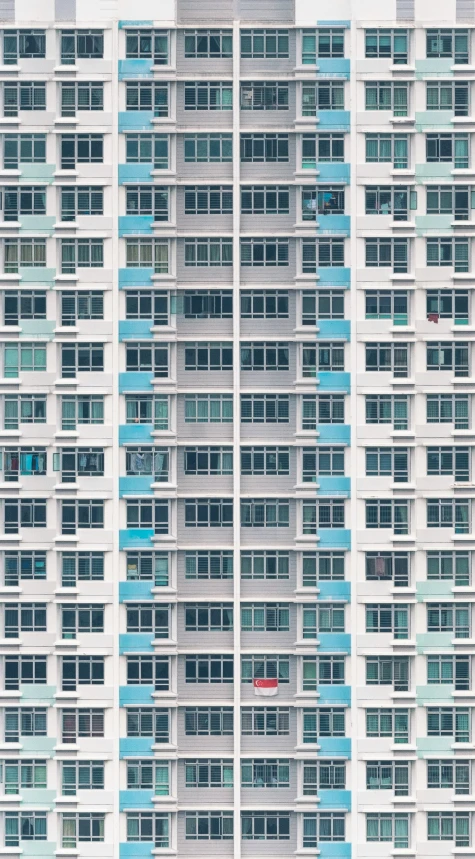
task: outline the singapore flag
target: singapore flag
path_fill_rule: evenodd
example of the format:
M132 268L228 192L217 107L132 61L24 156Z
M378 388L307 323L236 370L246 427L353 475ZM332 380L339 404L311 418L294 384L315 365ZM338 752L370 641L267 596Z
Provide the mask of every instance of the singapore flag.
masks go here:
M263 696L267 697L274 696L278 694L278 681L277 677L272 679L254 679L253 681L254 691L256 696Z

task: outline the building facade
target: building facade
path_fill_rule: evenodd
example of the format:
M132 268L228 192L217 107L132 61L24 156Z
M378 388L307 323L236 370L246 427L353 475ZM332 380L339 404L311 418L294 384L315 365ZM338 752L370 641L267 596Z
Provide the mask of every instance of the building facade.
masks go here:
M475 668L472 565L474 551L475 336L475 0L333 0L331 7L316 0L136 0L0 1L0 856L144 859L150 856L338 859L460 855L475 858Z

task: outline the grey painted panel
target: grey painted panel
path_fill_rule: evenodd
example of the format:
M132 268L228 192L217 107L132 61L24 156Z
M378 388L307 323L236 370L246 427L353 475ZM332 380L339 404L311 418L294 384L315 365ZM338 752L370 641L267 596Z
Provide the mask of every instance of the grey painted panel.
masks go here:
M293 181L296 167L296 135L289 130L289 144L288 146L289 162L245 162L241 161L241 180L246 181L256 181L261 182L268 179L275 181Z
M253 647L266 648L264 647L274 648L291 648L294 646L296 637L296 623L294 623L289 632L242 632L241 637L241 646L252 650ZM272 600L276 599L275 594L272 594Z
M227 338L231 338L233 333L233 322L231 318L223 319L209 319L205 318L197 319L187 319L182 315L177 315L177 330L178 336L195 336L204 339L208 336L219 335Z
M289 86L289 110L242 110L240 114L241 130L249 131L253 131L253 129L278 128L283 131L289 130L293 127L296 117L295 86L290 81Z
M231 23L233 16L233 0L207 0L203 3L193 0L177 0L177 19L178 23L185 24L195 23L199 26L209 23L215 26L221 22Z
M288 214L243 214L241 217L241 230L246 233L259 232L279 233L284 230L290 232L295 224L296 217L295 202L294 204L295 194L294 189L292 189L290 205Z
M269 579L265 580L253 579L241 579L241 598L248 600L253 600L257 599L261 601L263 593L272 601L284 601L294 596L294 591L296 587L296 575L291 573L289 578L276 580Z
M233 736L189 736L184 734L184 716L179 715L178 740L178 751L180 754L185 753L192 755L196 755L198 749L201 754L221 754L224 756L232 756L233 752Z
M248 439L261 438L270 440L285 439L292 436L296 429L296 422L297 418L296 411L296 407L297 399L295 395L290 395L289 404L289 423L241 423L241 439ZM267 393L267 387L263 386L262 391ZM250 377L249 372L245 376Z
M55 0L55 19L58 21L76 21L76 0Z
M177 372L178 384L188 387L196 387L200 389L207 389L211 390L214 386L222 389L232 386L232 371L228 370L224 371L212 370L214 371L191 371L185 370L184 363L184 350L179 348L178 353ZM178 345L182 347L183 343Z
M11 21L15 20L15 0L0 0L0 20L5 21Z
M191 129L207 128L226 129L231 130L233 110L184 110L185 87L185 83L180 81L177 85L176 120L178 126L184 126ZM207 76L204 72L202 81L208 80Z
M178 571L177 582L178 592L180 596L185 595L191 599L198 597L207 597L213 601L228 601L233 599L233 579L186 579L183 569Z
M185 658L180 656L178 660L177 674L178 680L178 695L187 700L194 700L207 701L211 699L218 700L227 700L232 701L233 697L233 683L185 683Z
M185 266L184 253L184 239L178 239L177 244L177 280L182 285L189 283L195 284L199 282L203 286L210 280L216 283L223 283L228 284L232 282L232 266L200 267L196 266Z
M258 3L253 0L239 0L239 17L242 22L259 22L263 24L268 24L268 22L286 22L293 23L295 14L293 0L262 0Z
M415 13L415 0L396 0L396 19L414 19Z
M271 756L281 755L292 756L295 751L295 746L297 743L297 713L295 709L291 707L289 718L289 735L265 736L266 751L266 755ZM241 735L241 749L242 753L256 755L262 753L263 736ZM264 704L265 699L254 699L253 706L259 707L266 706L272 707L279 706L278 696L273 699L273 704Z
M281 491L284 493L291 493L296 482L296 462L295 451L292 451L293 456L290 471L290 475L269 476L265 475L243 475L241 478L241 489L242 493L249 495L256 493L268 492L273 493Z
M456 19L475 20L475 0L456 0Z
M289 258L287 266L241 266L240 272L241 284L247 285L252 284L264 284L268 286L275 282L291 284L296 274L296 241L291 237L289 240Z
M279 295L284 295L287 291L288 301L288 309L289 313L288 318L268 319L257 318L253 319L247 318L241 319L240 328L241 337L249 336L251 340L263 336L280 336L285 334L286 337L293 337L295 327L297 322L296 317L296 292L291 288L290 290L279 290ZM270 292L273 286L267 285Z
M177 537L181 547L214 546L218 548L229 547L232 545L233 531L232 527L207 527L203 528L193 527L185 527L184 516L184 500L178 499L178 512Z

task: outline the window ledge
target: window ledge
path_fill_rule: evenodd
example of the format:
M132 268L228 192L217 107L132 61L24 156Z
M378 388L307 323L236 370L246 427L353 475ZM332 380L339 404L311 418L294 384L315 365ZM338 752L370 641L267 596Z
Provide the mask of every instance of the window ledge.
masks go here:
M76 647L80 644L79 643L78 639L59 639L54 642L54 646L57 647L63 647L70 648Z
M21 227L21 223L18 221L6 221L2 219L1 221L0 219L0 229L4 230L8 229L18 229Z
M74 63L72 64L60 64L54 67L53 71L56 73L75 72L79 71L79 67Z

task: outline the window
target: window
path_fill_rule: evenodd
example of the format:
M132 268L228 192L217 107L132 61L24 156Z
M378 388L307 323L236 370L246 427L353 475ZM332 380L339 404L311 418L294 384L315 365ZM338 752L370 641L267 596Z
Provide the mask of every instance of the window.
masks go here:
M302 272L309 274L318 274L318 267L340 267L344 266L344 239L337 238L303 239L301 247L302 249Z
M455 586L466 586L470 584L471 578L471 553L467 551L429 551L427 554L427 580L454 580Z
M20 111L46 111L46 84L43 82L34 82L22 81L17 83L13 82L4 82L3 87L3 115L6 117L17 117Z
M5 638L19 638L19 632L46 632L47 628L46 615L46 603L22 603L5 603L4 608L4 626Z
M149 475L153 477L153 481L158 482L168 482L169 478L169 452L168 448L161 448L149 446L135 446L126 448L126 471L127 475Z
M252 759L248 760L244 759L241 764L241 784L243 788L257 788L261 787L274 788L285 788L290 786L290 764L289 760L271 759Z
M156 500L152 501L144 500L127 500L126 505L126 516L127 528L143 528L152 530L156 534L169 534L169 504L168 500Z
M241 474L246 475L264 475L268 476L283 475L289 475L289 447L256 447L241 447Z
M61 817L62 827L62 848L72 849L76 848L78 843L85 842L104 842L104 831L105 815L100 813L63 813Z
M74 343L72 344L63 344L61 350L61 374L63 378L70 377L74 378L78 373L87 372L104 372L104 349L103 344L97 343Z
M395 639L407 639L409 636L409 606L403 603L387 604L367 604L365 609L366 613L366 633L391 633Z
M126 59L152 59L155 66L168 65L169 61L169 53L168 32L165 30L153 30L127 29L126 34Z
M198 30L185 30L184 41L185 58L204 58L208 59L227 58L232 58L232 30L207 30L202 29Z
M241 551L241 579L246 580L252 579L261 580L289 579L289 573L290 557L288 552L259 550L257 551Z
M198 215L218 215L232 213L233 207L233 192L231 186L216 186L185 186L184 192L185 196L185 214Z
M126 186L126 215L152 216L155 222L165 221L169 221L169 190L168 186L136 185L138 186Z
M469 320L469 307L468 292L464 290L428 290L426 294L426 299L427 319L436 321L440 318L448 318L453 320L454 324L467 324Z
M201 654L196 656L185 656L185 682L193 684L222 684L233 683L233 659L232 655L224 655L226 656Z
M232 707L186 707L184 715L185 736L231 736L233 733L233 711Z
M9 499L4 501L4 523L5 533L17 533L23 528L46 528L46 501L42 499Z
M76 186L66 187L62 186L60 190L61 194L61 221L75 221L77 217L99 215L103 215L103 188L98 186Z
M156 848L168 848L170 844L169 834L170 822L168 813L141 812L128 812L126 818L127 842L139 842L144 841L149 843L153 843Z
M302 430L316 430L319 423L329 424L330 423L344 423L344 395L334 394L322 394L317 396L311 395L304 395L302 398Z
M427 186L427 214L446 214L451 216L456 220L468 220L470 207L469 198L469 187L441 185L440 186Z
M3 163L4 169L18 169L19 163L46 163L46 134L5 134L3 137Z
M282 812L246 811L241 812L241 828L242 840L257 840L261 841L286 840L290 840L290 814Z
M345 528L345 506L343 501L329 500L328 501L320 500L318 501L304 501L302 505L303 523L303 534L318 534L318 529L323 528Z
M241 729L243 736L288 736L290 731L290 713L289 708L281 707L261 707L243 706L241 709Z
M155 743L160 744L165 743L169 743L170 735L170 718L169 711L165 709L141 708L127 708L126 713L127 737L152 737Z
M303 848L311 848L316 849L320 843L329 842L341 842L345 840L345 814L334 812L321 812L317 813L303 813L303 829L302 844Z
M233 403L231 395L209 394L187 394L184 398L184 411L185 423L230 423L233 419Z
M20 794L23 789L46 789L47 785L47 765L46 761L32 760L26 760L16 761L8 759L2 762L4 769L4 791L6 796L12 794L16 795Z
M47 736L47 712L46 708L36 707L25 707L13 708L5 707L4 735L5 743L20 743L22 737Z
M61 689L66 690L75 690L81 685L104 685L104 656L87 656L71 657L65 656L61 658Z
M240 247L241 249L241 267L280 267L289 265L289 239L260 238L241 239Z
M232 110L232 84L227 82L201 81L199 82L185 82L184 87L184 111L228 111Z
M304 744L316 744L318 736L330 737L345 736L345 710L342 708L327 708L322 707L315 709L303 708L303 731L302 738Z
M289 674L290 660L288 656L274 655L269 655L249 656L242 656L241 661L241 682L247 684L252 684L254 679L259 678L268 679L277 678L279 683L285 684L289 684Z
M432 342L427 344L427 369L434 371L452 371L456 377L464 377L469 375L469 347L467 342L456 342L458 343L438 341L440 342Z
M397 378L403 378L409 376L409 345L405 343L392 344L392 343L381 342L373 344L366 344L366 366L365 368L367 372L391 372Z
M426 32L426 54L427 58L451 58L455 64L468 64L469 60L469 31L465 29L428 29Z
M185 567L185 579L233 579L233 555L231 551L212 551L188 551L184 553Z
M95 761L81 760L79 761L64 761L62 765L62 795L76 795L79 790L93 790L104 789L104 762L100 761Z
M391 60L393 64L402 64L404 65L408 63L408 43L409 35L407 29L369 29L365 30L365 58L387 58Z
M232 246L232 240L227 238L203 238L199 239L185 239L184 246L184 258L185 266L194 267L227 267L232 266L233 261Z
M233 608L231 603L200 603L198 604L185 604L184 608L185 618L185 631L219 632L233 630Z
M126 111L146 111L158 118L167 118L169 115L169 87L168 83L148 82L135 81L133 82L126 82Z
M407 169L409 164L409 140L408 135L400 134L374 133L368 133L365 135L366 147L366 163L392 163L395 169Z
M104 262L104 239L60 239L61 261L61 274L74 274L78 268L103 268Z
M232 812L213 811L205 812L185 812L185 838L188 840L233 840L233 816Z
M427 475L437 475L452 476L456 482L468 482L470 478L470 458L471 448L467 447L435 447L429 446L427 449Z
M197 760L185 760L184 764L185 768L185 787L208 788L228 788L233 786L233 761L216 759L208 760L201 758Z
M45 685L47 676L47 658L43 656L27 655L29 656L4 656L4 688L7 690L21 690L21 686L24 684Z
M469 113L469 86L468 82L435 81L426 83L426 107L428 111L436 111L440 110L453 112L455 116L467 116Z
M375 551L365 553L365 577L367 581L392 580L395 587L408 587L410 580L410 557L408 552L381 552Z
M388 476L392 478L393 482L404 483L409 481L409 449L401 447L367 447L365 451L366 467L366 476Z
M3 207L4 205L3 217L5 221L18 221L20 216L25 215L46 215L46 191L44 187L38 186L20 186L19 188L3 186Z
M218 447L185 447L183 452L184 460L184 473L187 475L224 475L233 473L233 455L232 448Z
M259 499L257 500L251 500L241 501L241 528L288 528L290 523L290 502L286 499Z
M240 104L241 110L266 111L289 110L289 86L288 82L256 81L251 82L241 83L241 100Z
M46 579L46 551L5 551L3 555L4 565L4 580L5 586L11 586L18 587L22 580Z
M427 499L427 528L454 528L455 533L468 533L470 529L470 499L457 499L450 498L446 499Z
M61 428L64 430L75 430L77 425L86 424L96 425L104 423L104 397L97 395L70 395L61 397Z
M246 342L241 344L241 371L264 371L289 370L289 348L287 343Z
M408 657L366 656L366 681L367 685L389 685L393 687L394 691L409 691L409 669L410 663Z
M103 111L104 107L104 84L101 82L97 82L79 81L81 82L64 83L60 83L61 101L61 116L66 117L74 117L78 112L87 111Z
M344 475L345 471L344 464L344 447L334 447L321 446L314 448L303 447L302 452L302 483L317 483L320 476L335 476Z
M240 139L240 154L241 162L268 163L285 162L289 162L289 138L287 134L258 133L257 134L247 133L242 133Z
M427 812L427 835L428 841L453 841L456 847L466 847L470 846L471 838L471 816L470 812Z
M317 795L318 791L326 789L334 790L345 789L346 785L346 769L344 761L336 760L323 760L316 763L303 763L303 795Z
M127 603L126 610L126 629L127 633L150 633L154 639L166 639L170 638L170 615L171 613L169 605L154 605L151 603L137 604Z
M261 185L241 186L241 213L250 215L263 214L269 215L274 214L289 214L289 186Z
M365 238L365 252L366 256L365 263L366 267L388 267L393 269L394 273L408 273L409 239L375 238Z
M104 581L104 552L61 552L61 587L77 587L77 582L84 581Z
M73 501L61 501L61 521L62 529L61 533L66 534L71 534L75 533L80 529L98 529L104 527L104 501L100 500L87 500Z
M127 789L151 790L155 796L169 796L170 792L170 767L168 761L161 762L150 760L127 761Z
M345 105L344 96L344 83L337 81L324 81L326 82L307 83L303 83L302 88L302 116L316 117L319 110L343 110Z
M470 621L471 609L470 603L429 603L427 607L427 628L428 632L446 632L453 633L455 638L461 639L470 637L470 631L471 625Z
M127 685L143 685L152 686L155 691L170 691L170 664L169 657L147 656L127 656Z
M126 424L152 424L155 430L169 430L169 407L168 396L164 395L126 395L125 399L126 403Z
M317 190L302 189L302 220L307 220L316 221L319 215L344 214L345 210L345 193L344 188L328 186L319 186Z
M126 343L126 372L132 371L151 372L155 378L167 378L169 374L169 355L168 344L151 346L144 342Z
M105 736L104 729L104 710L96 708L68 709L61 710L61 739L63 743L77 743L79 738L85 737L96 738L101 738Z
M395 117L404 117L408 115L409 92L409 86L407 82L377 81L365 82L365 109L369 111L392 111Z
M456 743L466 743L470 742L471 732L471 709L466 707L427 707L427 735L440 737L445 736L452 737Z
M4 325L19 325L20 321L24 319L46 319L46 293L43 291L34 291L24 290L17 292L6 290L4 293Z
M22 267L46 267L46 243L45 239L27 239L4 239L4 272L11 274L18 274Z
M4 813L4 840L5 847L20 847L23 841L46 841L47 837L47 813L30 811L18 812L8 811Z
M445 133L430 133L426 134L426 160L428 163L441 162L449 162L453 163L455 169L468 169L470 159L469 134L453 133Z
M127 564L126 568L127 580L149 581L153 581L156 586L168 586L169 582L169 560L168 553L164 552L145 552L126 552L126 558Z
M241 293L241 319L264 319L289 318L289 297L288 292L274 290L243 290Z
M77 163L103 163L103 134L66 134L60 136L60 147L61 169L74 170Z
M345 632L345 626L344 607L340 605L326 602L324 606L310 607L303 607L302 613L303 617L303 638L317 638L318 633L341 633Z
M317 59L328 58L340 58L344 57L344 30L337 28L320 28L316 30L304 30L302 34L302 65L315 64Z
M368 813L366 816L366 838L367 842L392 842L394 845L394 849L409 849L409 814L405 813Z
M340 133L322 133L316 134L302 134L302 169L317 169L317 163L333 163L344 162L344 134Z
M243 30L241 32L241 59L272 59L289 58L289 30L263 29Z
M3 30L3 61L5 65L13 65L18 64L18 59L38 59L45 58L46 54L46 38L45 31L40 29L24 29L20 30Z
M84 292L61 292L61 323L63 326L76 325L78 321L83 320L100 319L104 319L104 297L103 293L98 291Z
M370 738L378 738L387 737L392 738L395 744L409 743L409 713L408 709L370 708L366 710L366 736Z
M7 378L18 378L20 372L46 372L46 344L42 343L27 343L23 342L4 346L4 376Z
M224 499L214 498L208 499L205 498L201 499L185 499L185 527L232 527L233 521L233 504L232 499Z
M126 163L142 163L151 164L155 170L169 170L169 135L163 134L129 133L125 135L126 149Z
M395 534L409 534L409 501L405 500L398 501L386 500L372 500L365 502L366 506L366 528L370 529L381 528L389 528L393 529Z
M27 447L17 448L8 448L0 449L0 464L3 469L3 476L5 481L18 481L20 475L46 475L46 448L31 448Z
M189 371L218 370L232 370L233 351L231 343L221 343L217 342L209 343L204 342L202 343L190 343L185 346L185 370Z
M289 395L241 394L241 423L289 423Z
M302 346L302 377L315 377L317 372L336 372L344 370L344 346L335 342L320 343L316 346Z
M470 656L452 656L447 654L440 656L427 656L427 682L429 685L434 684L447 684L454 685L456 690L467 690L471 688L470 660Z
M241 608L241 630L247 632L282 632L289 631L290 627L290 609L288 604L274 603L253 603L251 604L244 604Z
M436 238L426 239L427 267L453 267L455 272L468 272L470 263L469 244L469 240L465 238L459 239L448 238Z
M366 424L392 424L395 430L404 430L408 429L409 409L409 397L406 395L366 395L365 400Z
M232 292L227 290L206 291L202 290L198 291L190 291L183 292L183 310L185 318L191 319L214 318L232 318Z
M61 64L65 65L70 64L75 64L76 59L102 59L104 55L104 34L102 30L92 29L85 30L61 30Z
M414 192L410 191L409 186L391 186L373 186L365 188L365 210L367 215L391 215L395 221L406 221L408 217L409 204L415 202Z
M61 605L61 617L62 639L77 639L78 635L88 633L104 633L104 606L99 604L84 604L76 605Z
M345 579L345 556L343 552L323 551L317 552L304 552L302 556L302 583L304 587L318 587L318 581L341 581Z
M189 133L184 135L184 159L185 163L196 162L205 163L232 162L232 135L228 133L199 133L193 134Z
M3 396L3 416L5 429L18 429L21 423L46 423L46 395L7 395Z

